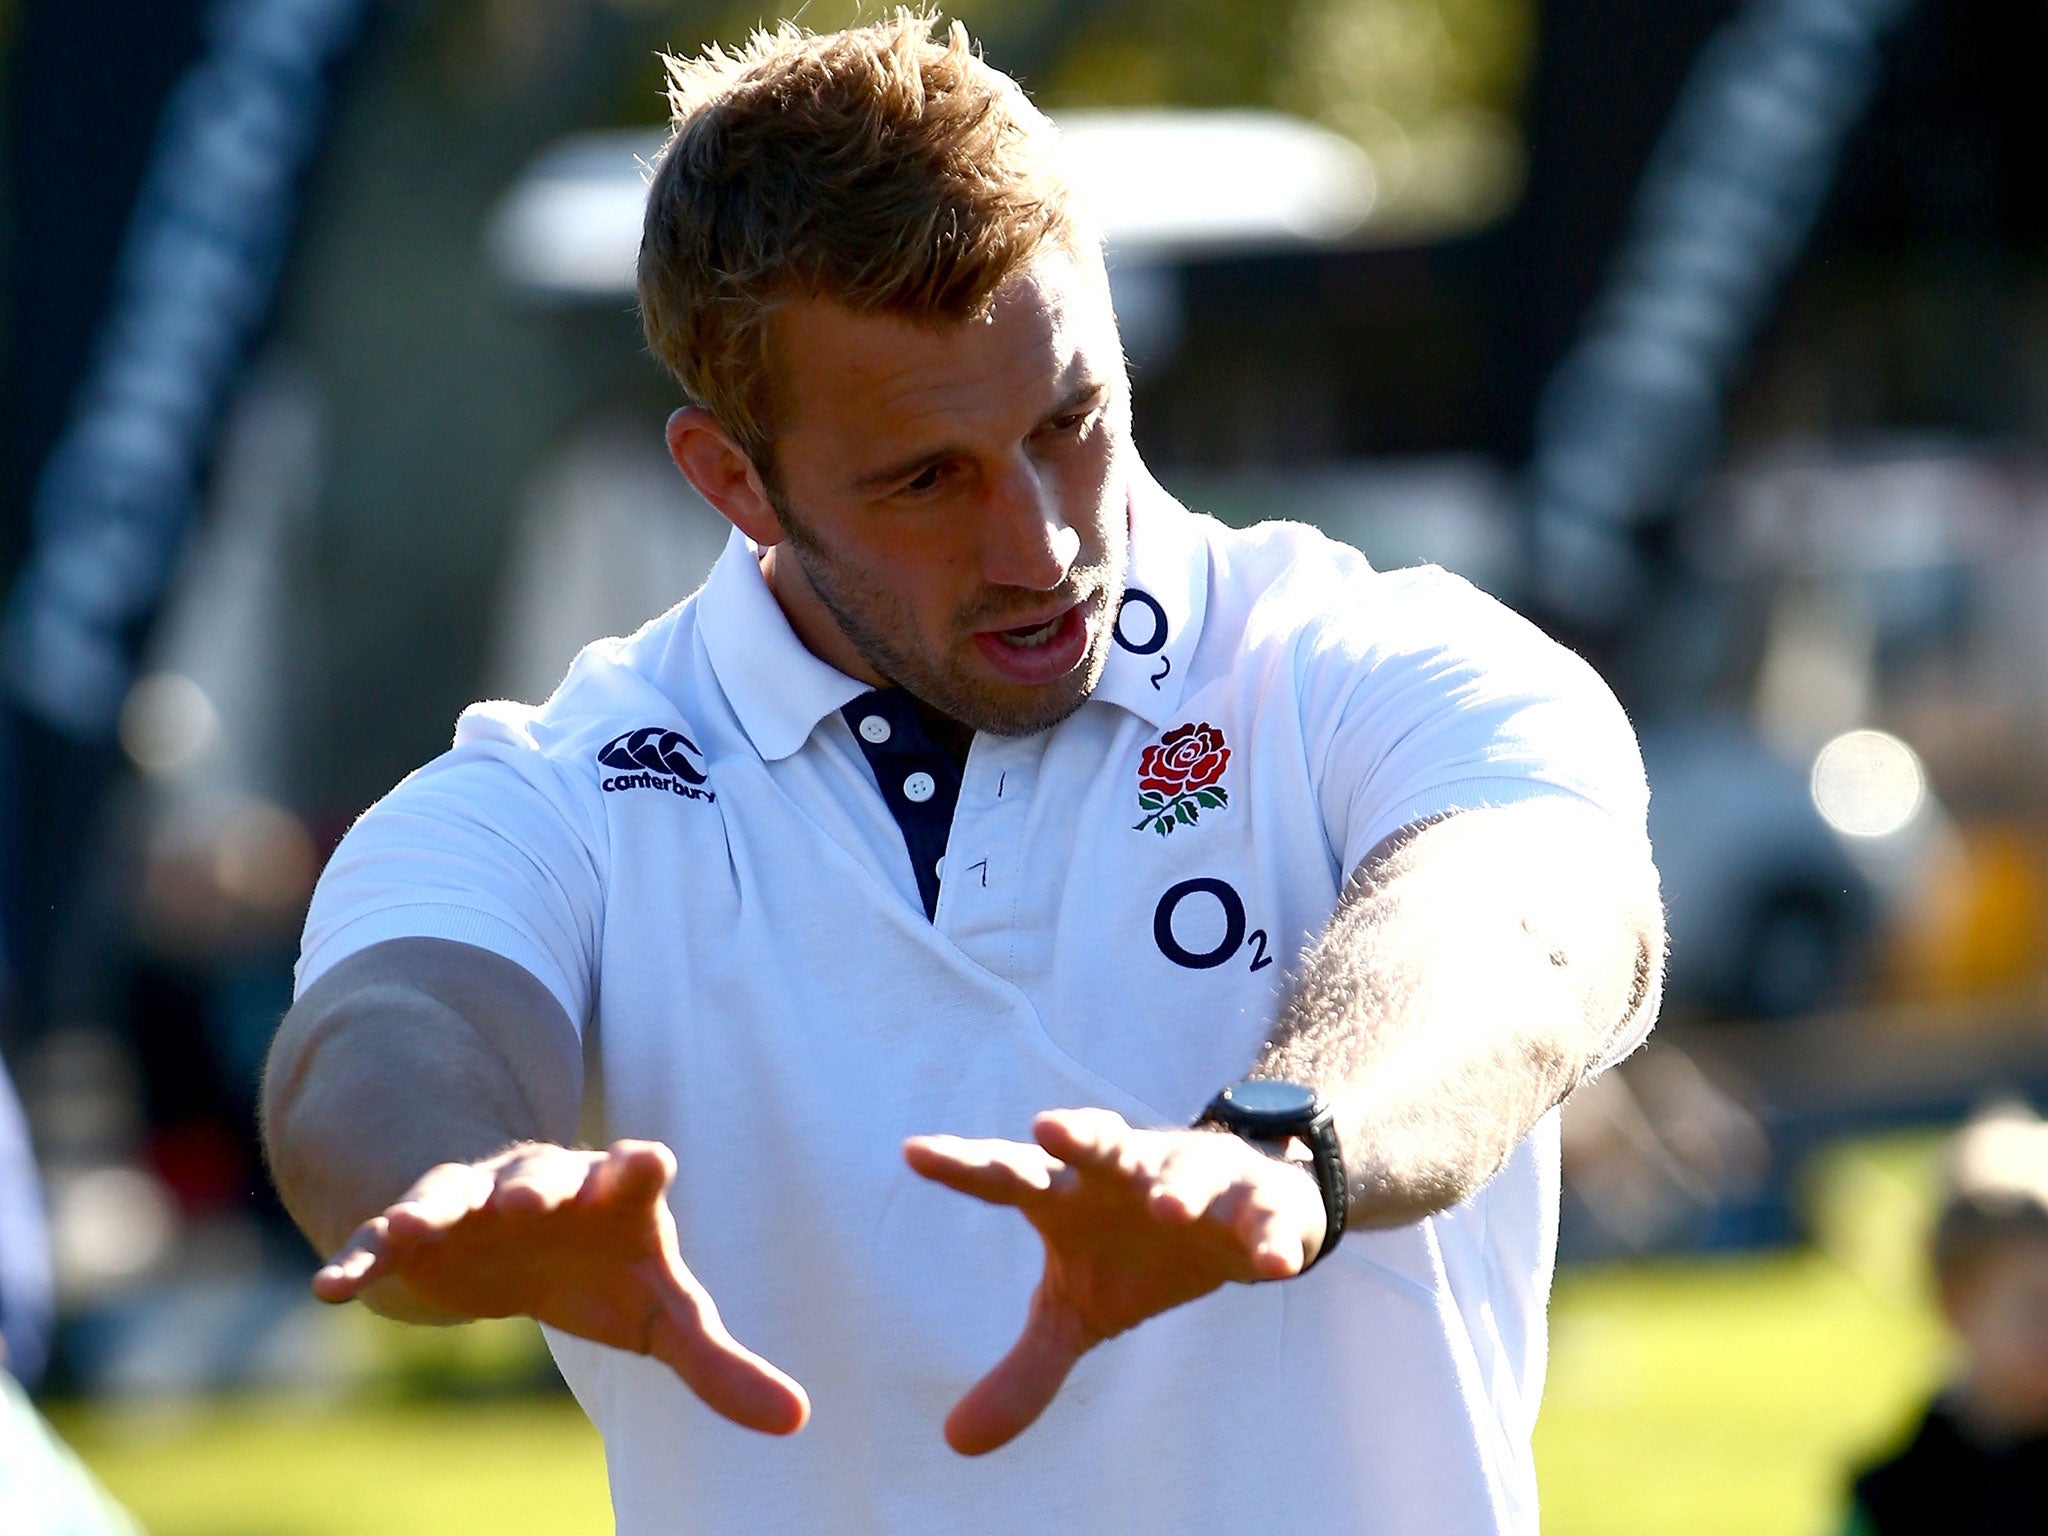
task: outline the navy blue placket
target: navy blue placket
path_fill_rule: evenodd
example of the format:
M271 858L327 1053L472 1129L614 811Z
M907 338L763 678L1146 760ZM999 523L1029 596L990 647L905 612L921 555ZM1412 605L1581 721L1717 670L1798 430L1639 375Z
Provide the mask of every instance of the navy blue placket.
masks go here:
M862 751L886 803L902 833L928 919L934 919L941 885L943 859L961 786L961 768L952 755L926 737L914 699L900 687L865 692L840 710Z

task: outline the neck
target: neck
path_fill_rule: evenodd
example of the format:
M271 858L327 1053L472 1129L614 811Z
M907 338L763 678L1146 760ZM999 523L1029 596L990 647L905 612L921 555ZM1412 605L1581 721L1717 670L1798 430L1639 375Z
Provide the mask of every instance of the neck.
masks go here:
M760 558L763 574L793 631L810 652L847 675L875 687L899 686L876 670L846 636L805 575L786 543L763 549ZM964 766L974 733L973 728L937 710L913 696L926 737Z
M764 578L797 638L812 654L847 675L876 687L890 686L890 681L879 674L846 636L802 570L787 542L763 549L759 557Z

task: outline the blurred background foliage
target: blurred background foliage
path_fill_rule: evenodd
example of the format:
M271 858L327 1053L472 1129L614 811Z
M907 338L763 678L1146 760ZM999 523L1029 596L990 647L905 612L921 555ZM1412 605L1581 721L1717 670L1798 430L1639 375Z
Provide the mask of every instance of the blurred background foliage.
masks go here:
M1280 109L1323 124L1351 138L1375 158L1387 212L1480 222L1505 210L1520 187L1519 115L1534 50L1535 0L963 0L945 11L966 24L994 63L1018 76L1045 108L1183 107ZM853 0L820 0L763 7L694 0L460 0L437 8L422 30L420 45L454 94L506 92L515 99L561 59L563 41L609 30L628 52L643 46L650 58L622 72L607 118L622 124L658 121L660 77L650 57L655 47L684 52L788 18L820 31L843 26L879 9Z

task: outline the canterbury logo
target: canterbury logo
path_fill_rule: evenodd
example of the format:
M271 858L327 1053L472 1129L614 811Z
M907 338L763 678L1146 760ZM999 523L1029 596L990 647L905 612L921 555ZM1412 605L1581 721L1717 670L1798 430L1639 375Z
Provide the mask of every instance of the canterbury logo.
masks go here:
M597 754L598 761L605 766L625 771L642 770L673 775L695 785L702 785L707 777L692 759L704 756L698 746L681 732L661 727L644 727L623 734L602 747Z

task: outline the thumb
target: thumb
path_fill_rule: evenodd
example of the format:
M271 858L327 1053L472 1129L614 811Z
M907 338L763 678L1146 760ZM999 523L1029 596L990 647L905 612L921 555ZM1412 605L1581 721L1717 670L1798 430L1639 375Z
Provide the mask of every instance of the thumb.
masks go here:
M652 1291L638 1349L669 1366L706 1406L745 1427L772 1434L792 1434L808 1422L809 1400L802 1387L783 1371L738 1343L725 1327L712 1297L681 1260L673 1219L663 1197L677 1170L673 1152L660 1142L623 1140L614 1143L592 1171L581 1200L643 1210L653 1219L655 1252L633 1266Z
M811 1407L805 1390L789 1375L737 1342L725 1327L709 1294L693 1282L678 1285L659 1304L651 1323L645 1352L667 1364L708 1407L742 1426L771 1434L790 1434L804 1427Z
M1077 1321L1057 1313L1042 1300L1043 1290L1035 1298L1024 1330L1009 1352L958 1402L945 1420L944 1433L949 1445L962 1455L980 1455L1006 1444L1034 1422L1053 1399L1087 1346Z

